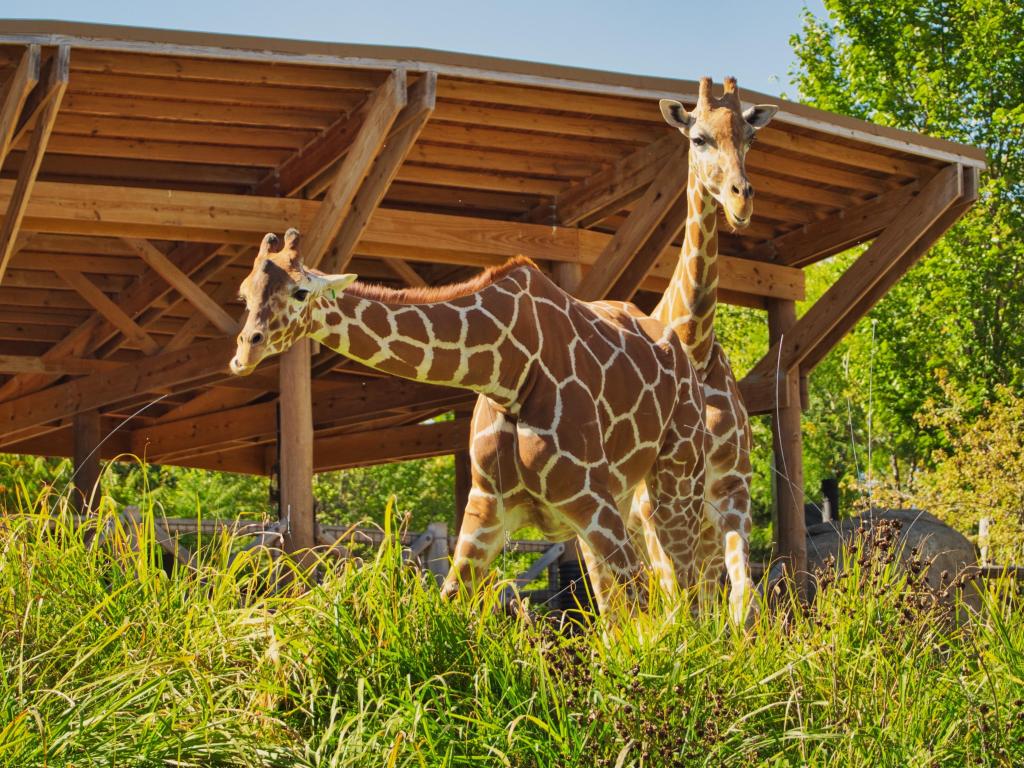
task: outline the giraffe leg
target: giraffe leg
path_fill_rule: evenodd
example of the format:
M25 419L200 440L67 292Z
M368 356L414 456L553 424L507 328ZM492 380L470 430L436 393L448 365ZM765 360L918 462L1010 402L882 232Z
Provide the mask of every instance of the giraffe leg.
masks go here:
M666 438L660 455L651 470L646 483L648 498L644 517L647 545L652 561L661 564L654 566L664 590L670 595L676 595L679 588L686 589L694 585L696 574L696 551L704 504L705 463L704 457L706 438L699 419L699 410L696 414L683 411L680 417L683 421L671 430Z
M646 587L641 578L641 567L622 516L613 500L602 498L589 518L582 521L578 534L590 581L599 610L602 614L615 616L621 612L628 613L646 606ZM570 515L572 519L580 520L579 515Z
M498 514L498 507L496 498L474 487L471 491L454 551L452 565L442 587L442 595L450 599L462 590L472 594L487 574L491 564L502 549L507 528L504 520Z
M729 603L731 616L736 625L750 625L755 608L749 573L750 493L751 468L749 423L738 387L724 354L716 343L716 356L706 378L707 406L707 425L711 440L707 472L707 485L704 527L699 548L705 556L703 565L708 586L715 586L724 562L730 583Z

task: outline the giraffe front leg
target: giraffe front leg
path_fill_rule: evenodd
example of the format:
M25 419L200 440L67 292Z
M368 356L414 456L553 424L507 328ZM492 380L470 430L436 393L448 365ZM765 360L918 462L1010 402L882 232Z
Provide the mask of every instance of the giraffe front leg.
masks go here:
M646 585L642 577L642 570L624 521L613 500L609 498L600 500L597 508L588 519L582 520L578 534L590 581L599 610L603 615L616 616L646 607Z
M442 596L451 598L463 591L471 595L487 575L491 564L503 548L506 530L505 521L498 514L497 498L474 487L471 492L455 548L452 565L442 587Z
M749 513L749 483L737 478L734 483L730 477L728 485L733 486L732 493L718 501L723 508L720 520L720 532L725 565L730 584L729 602L731 619L739 626L750 626L756 615L757 606L753 596L749 567L749 539L751 524Z

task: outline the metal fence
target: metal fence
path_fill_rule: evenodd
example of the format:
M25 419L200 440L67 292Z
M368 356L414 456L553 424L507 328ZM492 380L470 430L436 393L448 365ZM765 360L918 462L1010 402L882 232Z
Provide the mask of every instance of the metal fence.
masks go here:
M156 542L168 556L184 567L195 568L199 559L192 542L182 540L197 536L227 534L238 539L251 539L233 552L232 558L246 550L265 548L272 559L281 556L284 522L272 520L169 518L154 516L151 522ZM570 545L535 540L513 539L506 542L505 553L535 555L528 567L517 573L505 590L505 597L510 597L516 590L536 603L565 595L582 575L575 549ZM404 531L398 534L404 562L430 572L440 584L446 576L457 537L451 534L446 522L434 522L421 532ZM317 524L316 539L319 551L329 556L344 559L355 558L382 545L386 534L381 528ZM136 536L137 529L145 522L138 507L127 506L118 518L129 536ZM98 534L101 540L109 536L117 521L110 517ZM546 574L546 583L543 588L526 588Z

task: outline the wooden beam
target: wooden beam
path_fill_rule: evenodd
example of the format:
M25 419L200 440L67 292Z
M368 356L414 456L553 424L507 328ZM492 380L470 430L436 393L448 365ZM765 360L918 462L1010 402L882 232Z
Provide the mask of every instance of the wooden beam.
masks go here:
M607 294L610 299L624 301L632 300L634 294L642 286L663 253L667 250L673 254L678 262L680 252L679 248L670 245L685 225L687 219L689 202L685 190L668 209L652 230L633 258L619 276Z
M28 211L25 226L35 231L78 233L79 223L119 238L129 230L144 230L145 236L187 239L200 235L203 243L223 238L249 246L267 231L279 231L294 224L304 229L313 221L321 204L316 201L192 192L177 190L130 189L39 181ZM358 250L360 255L398 257L413 261L432 261L486 267L521 253L541 261L561 261L594 264L613 236L601 232L472 217L378 208L371 218ZM803 282L801 270L723 255L720 265L720 284L723 289L779 298L802 298ZM207 263L211 252L186 257L196 246L182 246L182 261L173 253L167 256L187 274L194 271L193 263ZM132 306L146 298L143 308L170 289L161 281L144 285L140 280L138 298L131 296ZM678 249L665 249L651 273L669 277L678 257ZM11 182L0 180L0 207L4 202Z
M637 255L651 241L662 242L662 249L666 244L663 231L658 229L681 195L685 196L685 180L688 169L687 152L682 148L677 150L665 164L634 210L608 243L579 286L577 296L584 300L595 300L607 297L613 289L622 294L627 292L631 295L642 279L642 275L632 287L618 282L620 278ZM651 255L651 262L644 265L643 273L652 263L656 253ZM665 227L675 226L675 222L666 222Z
M314 464L317 472L438 456L451 454L465 449L469 438L469 419L462 418L455 420L390 428L321 439L316 442L314 453Z
M345 114L327 130L313 139L280 166L267 173L251 190L252 196L283 194L289 196L297 194L308 179L348 150L359 124L351 119L351 114ZM196 243L184 243L168 254L168 259L185 275L193 277L222 255L220 266L226 266L236 253L222 246L210 247L208 242L223 242L226 238L210 231ZM116 330L97 315L48 351L43 357L52 361L68 355L81 355L92 352L108 341ZM161 312L149 309L171 289L165 282L153 279L154 273L139 276L134 288L118 296L123 308L132 317L147 312L144 322L160 317ZM169 218L154 230L139 230L141 210L137 208L125 216L126 229L118 235L149 236L162 231L175 241L182 240L180 229L176 235L172 224L177 204L172 192L166 191L153 198L144 194L142 190L131 190L128 194L141 194L148 205L169 204ZM15 377L0 387L0 402L40 389L52 381L52 377L32 375ZM69 205L86 212L84 216L99 219L110 213L98 199L99 187L93 185L81 188L83 195ZM180 348L191 336L194 326L173 339L168 351ZM115 187L103 187L110 199L123 199ZM254 239L246 235L238 242L247 247ZM216 266L204 275L208 279L219 270ZM203 193L196 193L195 203L201 203ZM108 343L107 354L118 346ZM263 233L276 226L270 225L262 228ZM79 228L90 229L80 223Z
M269 195L289 197L295 195L326 168L337 162L349 149L366 117L369 106L368 96L352 109L344 111L342 115L316 137L260 181L252 190L253 195Z
M199 334L206 328L209 323L206 315L197 313L190 316L177 329L172 337L165 345L164 350L169 351L183 348L192 343ZM238 285L225 281L212 292L211 299L220 306L227 303L237 294Z
M805 595L807 582L807 551L804 507L802 438L799 373L793 369L776 382L777 388L786 391L787 405L776 407L772 412L772 426L775 476L773 485L776 489L775 499L777 515L776 553L784 562L787 572L793 578L800 595ZM768 309L769 341L772 345L778 344L796 323L795 303L791 301L770 300Z
M871 245L800 319L781 341L781 352L773 347L749 373L754 378L774 378L777 368L780 375L804 363L807 358L833 330L855 322L854 311L858 305L900 260L963 194L963 167L952 164L939 172L925 187L919 195L911 200L894 220Z
M72 422L73 442L74 493L71 499L78 512L84 513L92 507L101 494L99 487L100 473L100 455L99 446L102 439L102 424L99 410L88 410L75 415Z
M265 450L262 446L239 446L216 454L193 456L185 455L175 460L176 466L259 475L266 475ZM6 448L10 453L73 458L74 452L71 424L46 434L10 444ZM120 431L109 436L100 448L99 455L102 460L112 460L130 451ZM114 425L105 420L109 428Z
M284 525L284 549L290 552L309 550L316 545L313 488L313 428L310 369L311 341L302 337L280 356L279 440L277 450L279 461L280 517Z
M55 375L81 375L117 368L124 364L112 361L70 357L52 361L43 359L39 357L12 355L0 355L0 373L7 374L36 373L45 373Z
M154 355L160 348L156 341L113 301L80 272L66 270L60 273L61 278L105 318L148 355Z
M393 123L407 102L405 71L394 71L371 96L366 109L366 116L355 139L341 163L313 221L304 234L303 255L309 266L319 265L349 214L354 198L386 139Z
M256 404L231 407L201 415L190 414L179 420L162 422L136 428L132 434L133 451L141 452L144 447L150 455L162 456L192 449L201 450L208 446L272 436L276 428L276 403L262 402ZM313 407L313 421L319 428L328 425L353 425L395 411L461 404L473 398L472 394L463 390L425 385L394 378L386 378L372 383L360 382L335 384L330 392L317 397Z
M596 220L615 212L642 194L644 188L654 181L661 166L683 143L675 132L641 148L607 168L573 185L556 196L552 203L544 203L534 208L523 217L525 221L561 226L588 226Z
M0 404L0 444L8 444L16 441L18 433L27 428L68 417L85 410L100 408L149 392L171 388L196 379L201 379L219 371L227 372L227 364L235 349L235 339L224 338L206 341L183 350L159 354L106 371L102 371Z
M30 93L37 84L40 77L40 47L36 45L28 45L23 52L17 68L9 78L0 109L0 168L2 168L13 141L19 118Z
M195 283L170 260L166 255L147 240L136 238L123 238L124 242L128 245L158 274L177 291L205 317L224 334L232 336L238 331L239 322L233 318L199 286Z
M920 183L913 182L898 189L879 195L868 201L824 219L808 223L799 228L754 248L748 255L751 259L772 261L789 266L803 267L871 239L888 226L920 191Z
M410 287L425 287L429 284L404 260L399 258L385 257L380 260L395 274Z
M842 339L896 283L931 247L978 199L978 169L971 167L963 167L963 193L954 205L950 206L925 232L845 314L828 333L808 351L801 364L804 379Z
M26 155L22 163L11 197L7 204L3 223L0 227L0 284L13 254L18 235L45 151L68 83L70 50L67 45L61 45L57 49L49 78L46 85L46 97L40 104L39 112Z
M428 72L409 89L406 105L394 119L405 124L401 130L387 138L386 146L379 152L367 176L354 196L347 214L323 262L323 269L329 273L340 273L346 268L365 229L372 214L378 207L408 154L433 112L436 95L436 73Z

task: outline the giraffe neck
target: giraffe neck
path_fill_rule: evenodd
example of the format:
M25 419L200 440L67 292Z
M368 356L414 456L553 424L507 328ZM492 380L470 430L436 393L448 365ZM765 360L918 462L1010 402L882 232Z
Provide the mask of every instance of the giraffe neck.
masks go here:
M671 326L677 333L698 370L704 371L709 363L714 342L714 318L717 301L718 261L717 202L699 179L696 171L691 164L687 183L688 211L684 240L679 260L668 287L653 313L654 317Z
M320 296L312 309L306 334L340 354L381 372L422 382L468 389L485 395L503 406L514 408L536 352L537 339L527 332L524 339L516 336L521 286L510 276L473 294L444 302L417 304L390 303L341 291L336 297Z

